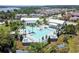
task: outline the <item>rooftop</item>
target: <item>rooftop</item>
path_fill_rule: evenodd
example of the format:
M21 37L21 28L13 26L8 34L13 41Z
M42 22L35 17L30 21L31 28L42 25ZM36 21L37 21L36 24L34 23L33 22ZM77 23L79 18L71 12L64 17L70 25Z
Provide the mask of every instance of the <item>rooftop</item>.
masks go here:
M27 21L28 20L38 20L40 18L21 18L21 20Z
M62 24L66 21L55 19L49 19L49 23L54 23L58 24Z
M34 23L38 20L40 19L38 18L21 18L21 21L25 21L27 23Z

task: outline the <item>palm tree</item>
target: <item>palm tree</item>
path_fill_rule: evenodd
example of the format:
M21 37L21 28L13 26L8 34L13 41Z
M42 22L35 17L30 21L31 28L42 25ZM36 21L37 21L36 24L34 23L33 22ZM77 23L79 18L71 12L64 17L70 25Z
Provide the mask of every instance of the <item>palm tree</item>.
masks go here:
M23 27L21 28L25 29L25 21L23 19L22 23L23 21Z
M26 38L26 29L24 32L25 26L25 21L23 19L23 28L22 26L23 30L24 33L23 33Z
M5 22L5 26L8 26L9 24L7 20Z
M41 25L41 22L38 20L36 21L37 25Z
M46 18L44 18L43 21L46 26L48 24Z
M50 35L48 39L48 44L52 43L51 42Z
M44 39L44 37L42 37L42 42Z
M32 22L31 26L32 28L32 32L33 34L33 29L34 25Z
M42 37L42 42L41 47L43 47L43 43L44 37Z

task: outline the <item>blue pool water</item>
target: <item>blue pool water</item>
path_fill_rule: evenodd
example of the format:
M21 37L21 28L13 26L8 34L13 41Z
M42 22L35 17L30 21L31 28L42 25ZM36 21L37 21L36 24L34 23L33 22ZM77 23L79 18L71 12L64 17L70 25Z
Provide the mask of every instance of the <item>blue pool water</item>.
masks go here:
M32 38L34 38L35 41L38 41L39 38L41 42L42 40L42 36L43 38L50 35L50 33L52 33L56 32L56 29L48 28L44 28L32 27L28 27L30 26L26 27L25 32L29 33Z

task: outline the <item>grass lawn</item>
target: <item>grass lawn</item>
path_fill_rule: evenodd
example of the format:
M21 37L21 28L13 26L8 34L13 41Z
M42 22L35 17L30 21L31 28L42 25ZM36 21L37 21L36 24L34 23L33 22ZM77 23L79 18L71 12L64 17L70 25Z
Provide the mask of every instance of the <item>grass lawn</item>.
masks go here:
M74 40L75 44L74 42L75 46L76 52L79 52L79 30L77 33L77 36L74 37Z
M17 42L16 40L16 49L19 50L26 50L26 48L27 47L23 46L22 42L18 40Z
M68 36L68 44L67 45L69 49L69 51L67 52L72 53L78 53L79 51L79 32L77 32L77 35L69 35L67 33L67 35L66 39ZM63 43L64 37L65 35L66 37L66 34L62 34L58 39L57 44ZM69 38L71 36L73 37L71 38Z
M49 53L53 50L54 50L55 47L56 49L56 42L51 42L51 44L48 44L46 47L42 48L42 51L45 53Z

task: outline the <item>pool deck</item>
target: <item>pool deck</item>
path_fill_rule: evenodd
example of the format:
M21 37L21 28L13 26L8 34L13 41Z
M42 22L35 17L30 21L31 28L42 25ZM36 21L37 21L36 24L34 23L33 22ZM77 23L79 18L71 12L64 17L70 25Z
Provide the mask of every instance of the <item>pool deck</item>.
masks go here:
M55 32L56 32L56 29L54 29L47 27L45 28L44 26L38 27L32 27L34 28L30 27L27 26L26 29L23 30L23 29L20 30L24 33L25 33L23 40L27 39L25 40L27 40L26 43L30 42L30 43L33 42L46 42L49 37L50 36L55 39L56 37L57 39L57 36ZM32 30L32 28L35 33L30 33ZM25 43L26 42L22 41L23 42ZM46 36L47 36L47 37L46 38Z

